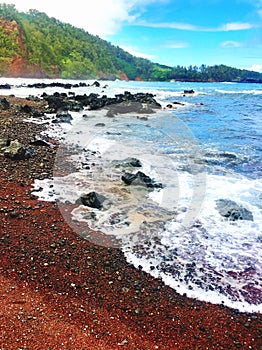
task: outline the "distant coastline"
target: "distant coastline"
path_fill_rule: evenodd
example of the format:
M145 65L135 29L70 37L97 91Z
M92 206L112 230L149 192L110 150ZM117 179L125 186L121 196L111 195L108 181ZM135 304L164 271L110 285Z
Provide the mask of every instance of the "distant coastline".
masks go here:
M262 73L231 67L221 63L210 67L206 64L185 66L176 65L176 60L174 56L174 65L169 66L150 61L150 60L134 56L119 47L108 42L83 30L50 17L43 13L33 10L28 13L18 12L14 5L0 4L0 25L1 39L5 44L0 47L0 77L7 77L14 78L18 77L25 78L75 79L79 80L86 79L112 80L141 81L160 81L203 82L227 82L262 83Z

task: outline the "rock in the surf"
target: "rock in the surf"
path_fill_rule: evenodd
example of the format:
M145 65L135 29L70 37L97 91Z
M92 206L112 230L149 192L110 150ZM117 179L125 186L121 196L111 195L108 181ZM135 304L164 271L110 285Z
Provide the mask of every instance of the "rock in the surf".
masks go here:
M149 188L161 188L163 187L161 183L155 183L151 178L140 171L138 171L138 172L134 174L130 173L125 173L121 178L123 182L127 185L132 185L141 186Z
M0 87L0 89L11 89L11 85L7 84L1 84Z
M98 192L92 191L94 192L90 192L87 194L82 195L78 201L76 202L92 208L101 209L103 206L104 201L105 203L106 197L102 195L97 193Z
M136 158L132 157L130 157L123 160L117 160L113 161L113 163L117 168L120 167L126 168L129 167L142 167L142 164L140 160Z
M228 199L218 199L220 200L216 200L216 208L220 214L222 216L226 218L231 221L244 220L245 220L253 221L253 217L252 212L247 209L233 201Z
M72 123L70 122L74 119L73 118L70 113L67 112L69 111L59 111L56 115L56 119L53 120L53 123Z
M196 92L192 89L188 90L184 90L184 94L193 94Z

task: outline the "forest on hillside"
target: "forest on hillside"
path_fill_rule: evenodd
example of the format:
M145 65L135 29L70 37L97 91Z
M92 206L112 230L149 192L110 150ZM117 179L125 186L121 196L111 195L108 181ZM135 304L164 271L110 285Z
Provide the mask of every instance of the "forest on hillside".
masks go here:
M18 12L14 5L0 4L0 76L15 76L14 69L19 62L21 67L17 74L34 77L36 70L42 77L55 77L77 79L99 78L104 79L117 79L164 81L174 80L183 81L212 81L262 82L262 77L261 73L229 67L225 65L207 66L203 64L199 67L195 66L184 67L178 65L171 67L152 62L146 59L133 56L119 47L115 46L108 42L83 30L62 22L41 12L31 9L28 13Z

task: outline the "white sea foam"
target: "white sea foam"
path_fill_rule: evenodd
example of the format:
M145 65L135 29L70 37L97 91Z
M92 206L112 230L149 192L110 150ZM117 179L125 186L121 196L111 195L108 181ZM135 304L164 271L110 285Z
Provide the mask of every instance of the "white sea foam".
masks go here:
M39 200L44 201L48 201L52 202L57 200L57 195L56 197L53 179L42 179L44 180L35 179L33 184L32 187L32 195L33 195L39 198Z
M247 94L260 95L262 94L262 90L250 89L252 90L230 90L216 89L215 91L219 93L226 94Z
M45 88L27 87L27 85L32 85L36 83L50 84L51 83L59 83L63 84L68 83L73 85L79 83L74 80L54 79L42 79L20 78L8 78L0 77L0 84L7 84L11 85L11 89L5 89L1 90L1 95L9 95L11 93L18 97L24 98L30 96L36 96L40 97L44 92L48 94L52 94L55 92L63 93L73 92L77 94L94 93L103 94L104 89L102 87L106 84L101 83L101 87L98 88L94 86L91 86L93 84L94 80L82 80L83 83L90 86L78 87L73 87L69 90L62 87L56 87L48 86Z
M150 193L149 197L158 204L153 211L159 211L161 207L165 209L176 208L171 217L164 218L167 222L164 229L154 224L152 231L149 220L146 227L140 217L133 217L133 224L128 227L119 223L112 225L111 217L123 212L123 203L115 201L112 209L100 211L96 209L91 210L97 215L97 221L91 220L88 214L89 210L81 205L72 212L73 218L78 221L87 222L90 227L106 234L113 234L123 240L123 249L128 261L136 266L141 265L143 269L154 276L161 277L165 283L169 285L181 294L185 293L190 297L196 298L214 303L220 303L246 312L261 312L262 303L254 304L256 298L255 291L262 291L262 255L261 251L262 211L257 205L250 203L256 203L255 199L262 195L262 181L236 177L212 175L207 175L205 200L202 204L202 208L191 227L185 227L184 219L187 214L192 198L193 175L185 172L179 172L177 176L179 180L179 195L175 197L170 186L167 191L171 196L164 197L164 189ZM99 179L95 172L95 185L91 175L82 170L61 178L56 178L52 181L36 181L36 188L43 187L43 191L33 193L40 196L40 200L52 200L56 198L64 202L69 201L73 204L85 191L93 189L99 189ZM216 208L216 199L227 198L235 201L252 212L255 221L241 221L231 222L222 217ZM132 200L125 204L125 209L133 206L137 207L137 203ZM143 170L150 172L152 169L149 163L145 163ZM108 189L105 183L105 174L100 188ZM151 175L160 176L152 170ZM152 211L150 216L156 215ZM190 271L190 264L194 264ZM247 291L247 286L252 291Z
M144 258L140 256L138 257L132 253L127 249L126 251L124 250L127 261L133 264L137 268L142 265L143 270L152 275L153 277L162 279L164 283L172 288L177 292L182 295L186 295L191 298L193 298L214 304L222 304L231 308L236 309L242 312L257 313L262 313L262 304L255 305L250 303L243 300L232 300L230 297L215 290L205 290L195 285L190 284L183 281L183 278L186 273L181 273L180 278L176 278L171 274L167 272L163 272L156 268L151 269L159 264L159 260L152 258ZM232 285L232 280L223 277L224 279L221 284L222 286L231 283ZM205 274L212 273L207 270L202 272L205 279ZM236 284L239 282L235 282Z
M260 181L254 180L231 178L221 176L209 175L207 179L206 197L200 213L192 227L184 227L183 223L185 212L178 212L176 219L167 223L164 231L159 231L157 243L153 238L150 244L148 238L139 241L139 250L134 237L127 238L124 248L127 259L136 266L141 265L145 271L155 276L160 276L169 285L180 293L185 293L189 296L214 303L222 303L230 307L249 312L262 312L262 301L255 303L262 291L262 252L261 248L262 230L262 210L255 205L250 205L253 201L251 197L259 196L262 192L262 185ZM221 198L228 198L235 200L253 213L254 221L239 221L233 222L221 217L216 207L215 201ZM188 189L180 182L181 191L187 193ZM153 252L151 246L155 247Z

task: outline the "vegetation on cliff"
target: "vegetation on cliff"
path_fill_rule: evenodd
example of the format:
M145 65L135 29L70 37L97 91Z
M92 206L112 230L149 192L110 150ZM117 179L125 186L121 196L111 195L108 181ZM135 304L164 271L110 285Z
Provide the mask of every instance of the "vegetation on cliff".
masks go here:
M14 5L0 4L0 76L43 77L56 77L78 79L92 78L109 79L130 79L166 81L167 80L196 81L235 81L262 82L262 74L246 70L241 70L223 65L219 65L211 67L203 65L199 67L186 67L180 66L170 67L154 63L146 59L136 57L104 40L83 30L49 17L44 13L32 9L28 13L18 12Z

